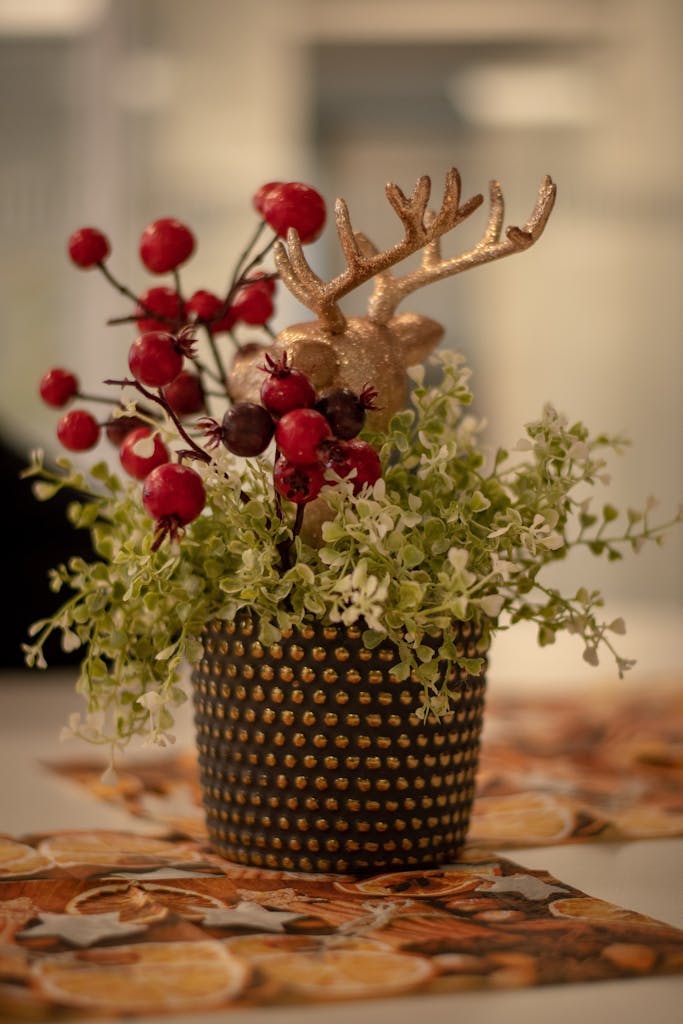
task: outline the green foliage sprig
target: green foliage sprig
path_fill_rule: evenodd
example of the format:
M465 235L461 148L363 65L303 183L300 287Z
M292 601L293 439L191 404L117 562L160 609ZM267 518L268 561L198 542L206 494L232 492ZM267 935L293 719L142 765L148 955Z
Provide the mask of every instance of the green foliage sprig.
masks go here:
M153 526L141 506L139 484L125 484L101 462L86 476L61 457L52 471L38 452L24 475L34 478L35 496L45 501L67 486L83 495L68 508L72 525L89 530L97 557L91 564L78 557L52 571L51 589L69 594L57 615L34 624L25 651L27 664L45 668L43 645L51 633L59 630L65 650L84 650L77 688L86 700L86 712L72 716L65 733L121 750L136 735L161 745L171 741L174 711L186 698L183 669L202 655L198 637L204 623L214 618L230 619L246 608L259 619L263 641L270 642L282 630L314 618L364 626L363 641L370 649L388 637L398 645L397 679L413 676L423 683L426 701L419 713L444 714L452 697L439 669L444 659L459 663L474 675L482 670L484 653L494 632L524 620L536 623L540 645L551 644L561 631L581 638L584 660L596 665L603 648L614 657L620 675L633 664L614 648L614 637L625 631L622 619L601 620L602 594L584 587L568 595L544 582L543 569L580 547L613 561L649 542L661 544L670 526L683 520L683 507L666 522L651 523L652 503L621 515L610 503L593 512L592 490L608 481L606 455L623 450L623 439L591 434L581 422L571 424L548 404L514 449L489 453L481 441L482 425L471 414L470 372L459 355L444 350L430 361L438 383L428 384L424 368L414 369L411 406L393 418L386 435L366 436L380 452L384 478L354 497L351 481L338 481L324 493L331 511L318 548L293 535L290 518L278 516L267 456L240 461L221 448L208 464L198 464L207 491L207 507L178 540L153 551ZM455 645L455 621L473 621L482 627L481 658L463 658ZM291 546L290 567L282 569L281 550Z

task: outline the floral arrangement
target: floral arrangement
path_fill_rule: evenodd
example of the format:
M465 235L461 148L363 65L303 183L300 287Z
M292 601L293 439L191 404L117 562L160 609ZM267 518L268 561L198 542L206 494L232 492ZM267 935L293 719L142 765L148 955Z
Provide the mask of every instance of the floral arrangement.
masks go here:
M429 318L395 312L399 301L420 286L529 247L541 236L555 200L555 185L545 178L527 224L504 231L500 186L490 184L490 216L480 243L462 255L442 258L439 240L483 203L480 195L461 203L459 175L449 171L440 210L429 211L430 180L422 177L410 195L389 184L386 194L404 227L404 239L382 253L352 228L345 202L337 200L335 217L347 268L327 283L311 270L302 248L321 235L327 206L317 190L297 182L268 182L252 196L258 225L222 296L202 289L186 297L179 272L197 247L192 230L172 217L153 222L141 233L140 258L147 271L171 280L138 294L119 282L110 268L110 240L96 228L82 228L69 239L69 255L78 268L99 269L131 307L111 322L137 328L128 350L128 376L106 382L116 398L84 393L74 372L54 367L39 382L42 399L62 411L56 434L66 451L89 452L106 436L117 454L117 470L100 459L86 472L63 454L52 468L38 451L26 471L39 501L68 488L78 493L68 512L73 527L90 531L96 558L75 558L53 570L49 585L67 596L57 615L33 624L25 651L27 665L46 668L42 645L58 630L64 650L83 650L78 687L87 711L72 716L65 733L121 750L135 734L162 745L172 739L174 709L186 699L182 670L200 657L199 637L204 623L250 611L267 642L312 618L361 625L368 649L388 638L397 643L396 679L412 676L424 685L423 715L447 712L451 696L439 667L446 659L477 675L493 633L525 619L537 624L539 644L550 645L562 630L580 638L584 660L597 665L601 649L614 656L620 675L632 665L613 645L625 627L621 618L602 620L602 594L586 587L566 594L544 582L543 568L581 547L612 561L648 542L661 543L669 527L683 519L682 509L667 522L652 523L652 504L620 514L609 502L593 508L595 488L608 483L607 458L626 443L568 420L548 404L509 450L488 451L481 424L471 414L470 372L460 354L436 348L443 330ZM274 335L271 325L278 288L284 285L317 316ZM369 279L375 282L367 317L345 318L338 300ZM454 623L469 620L482 629L481 657L465 657L454 642ZM423 252L420 267L397 277L391 270L414 252ZM96 417L97 402L108 402L106 418Z

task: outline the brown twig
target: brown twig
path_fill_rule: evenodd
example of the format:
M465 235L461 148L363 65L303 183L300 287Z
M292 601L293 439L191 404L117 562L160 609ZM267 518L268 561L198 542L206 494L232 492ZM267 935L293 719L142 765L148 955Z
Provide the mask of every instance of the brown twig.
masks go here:
M190 446L189 450L183 453L206 463L211 463L211 456L195 442L187 432L175 412L161 393L156 394L150 391L135 379L124 378L120 380L112 379L105 380L104 384L124 387L128 386L133 387L149 400L160 405L172 421L179 434Z

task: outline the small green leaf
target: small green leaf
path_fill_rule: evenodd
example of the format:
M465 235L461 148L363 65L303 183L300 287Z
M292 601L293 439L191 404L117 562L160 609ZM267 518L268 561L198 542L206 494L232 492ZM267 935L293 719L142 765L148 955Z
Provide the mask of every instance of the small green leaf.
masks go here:
M363 632L362 637L363 645L369 650L374 650L380 643L386 639L386 634L375 630L368 629Z
M405 663L399 663L391 668L391 674L399 681L404 681L410 676L410 666Z
M425 556L424 552L414 545L409 543L404 543L402 550L402 562L409 568L414 568L422 563Z
M478 676L482 673L484 666L484 659L480 658L459 658L458 661L459 666L466 671L469 675Z
M480 490L476 490L473 494L470 501L470 508L475 514L491 507L491 502Z
M202 660L204 652L203 644L199 640L192 638L188 638L185 642L185 656L190 664L195 664Z
M434 649L427 645L418 645L415 652L419 660L423 663L430 662L434 657Z
M36 499L40 501L47 501L56 495L61 489L63 485L38 480L33 483L32 488L32 492Z
M165 661L171 658L177 651L177 642L164 648L156 653L155 658L158 661Z
M554 644L556 641L556 635L554 630L545 625L540 625L538 632L538 642L539 646L543 647Z

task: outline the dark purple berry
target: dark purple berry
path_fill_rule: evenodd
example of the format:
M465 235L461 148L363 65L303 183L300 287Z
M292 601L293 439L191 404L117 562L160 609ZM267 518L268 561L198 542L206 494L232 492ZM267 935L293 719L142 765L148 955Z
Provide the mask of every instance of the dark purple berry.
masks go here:
M315 404L315 409L321 413L328 421L335 436L343 440L348 440L357 436L362 429L365 423L367 407L362 398L349 388L339 387L330 390L322 395Z
M268 446L274 434L274 423L266 409L255 403L244 402L236 404L226 412L222 420L221 439L226 448L235 455L242 457L250 457L262 454Z
M117 447L120 447L127 435L132 431L141 427L148 425L145 420L134 415L112 416L107 421L105 425L106 435L109 441Z

